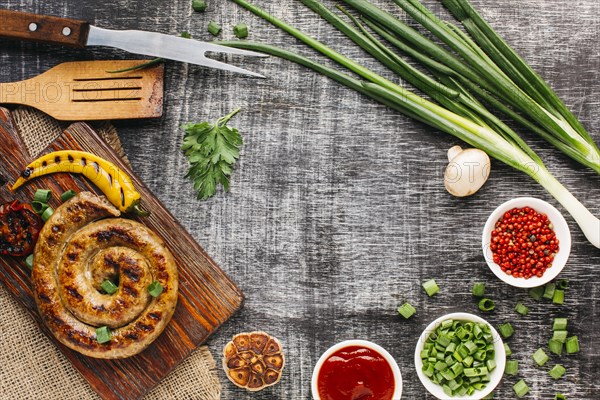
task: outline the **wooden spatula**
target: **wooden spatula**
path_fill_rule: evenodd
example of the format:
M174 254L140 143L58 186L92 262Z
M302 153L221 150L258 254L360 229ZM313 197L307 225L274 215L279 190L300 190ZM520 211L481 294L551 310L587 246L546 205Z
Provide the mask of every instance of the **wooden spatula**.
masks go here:
M164 69L162 64L132 71L117 73L107 72L124 69L144 63L149 60L113 60L103 61L70 62L61 64L31 79L12 83L0 83L0 103L27 105L38 109L59 120L95 120L130 119L160 117L162 113L163 93L163 75Z

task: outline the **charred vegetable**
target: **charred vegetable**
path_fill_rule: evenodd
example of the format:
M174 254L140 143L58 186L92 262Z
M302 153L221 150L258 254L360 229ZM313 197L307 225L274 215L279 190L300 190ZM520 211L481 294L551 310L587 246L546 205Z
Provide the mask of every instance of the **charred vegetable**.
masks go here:
M114 164L91 153L80 151L63 150L47 154L37 159L28 165L22 173L10 190L15 190L25 183L37 177L58 172L67 172L81 174L91 180L106 196L113 205L123 212L133 212L139 215L149 215L139 207L140 195L136 190L129 176Z
M31 253L43 224L41 219L28 204L22 204L17 201L4 204L0 206L0 255L22 256Z

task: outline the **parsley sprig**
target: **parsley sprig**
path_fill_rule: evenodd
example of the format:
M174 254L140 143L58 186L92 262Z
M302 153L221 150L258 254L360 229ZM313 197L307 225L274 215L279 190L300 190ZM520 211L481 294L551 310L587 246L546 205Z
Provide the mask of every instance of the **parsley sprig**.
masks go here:
M229 120L239 112L239 108L218 120L214 125L207 122L186 124L182 127L186 132L182 145L182 149L190 164L190 168L186 176L192 180L199 199L204 200L210 198L216 193L217 185L220 183L225 191L229 191L229 178L239 154L243 141L241 136L237 129L226 126Z

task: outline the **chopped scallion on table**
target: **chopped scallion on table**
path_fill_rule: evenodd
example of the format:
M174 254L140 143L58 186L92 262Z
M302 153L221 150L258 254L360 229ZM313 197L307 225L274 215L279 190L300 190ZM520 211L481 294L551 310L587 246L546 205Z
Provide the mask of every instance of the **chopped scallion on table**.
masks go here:
M240 39L246 38L248 35L248 28L246 24L244 23L240 23L236 25L235 25L233 29L233 32L236 37Z
M519 367L518 362L517 360L507 360L505 366L505 374L508 375L516 375L518 372Z
M481 311L485 311L486 312L494 310L495 306L494 301L488 298L482 298L478 303L478 307Z
M96 339L98 343L102 344L110 341L111 339L111 334L110 330L107 326L104 326L96 328Z
M47 203L50 199L52 194L51 190L47 189L39 189L35 192L33 201L37 201L43 203Z
M539 301L542 297L544 293L545 289L545 287L544 286L538 286L540 287L530 288L528 292L531 298L532 297L534 300Z
M566 279L561 279L557 281L556 282L556 288L563 290L564 290L568 289L569 285L569 281Z
M118 288L114 283L109 280L104 280L101 285L101 288L108 294L114 294L118 289Z
M25 263L27 267L31 270L33 267L33 254L29 254L25 260Z
M517 397L521 398L525 396L529 391L529 388L522 378L513 387L513 389L517 396Z
M514 327L513 329L512 325L508 322L501 324L498 326L500 333L504 339L508 338L512 336L514 332Z
M205 1L203 0L193 0L192 3L192 7L194 11L198 12L202 12L206 10L207 6Z
M406 302L397 309L398 313L404 317L406 319L410 318L410 317L416 313L416 310L410 303Z
M552 302L555 304L563 304L564 302L564 290L559 289L555 289L554 293L553 294Z
M73 189L66 191L63 193L62 193L60 197L63 202L67 201L68 200L76 195L76 193Z
M485 293L485 283L474 283L472 289L472 295L476 297L483 297Z
M563 343L553 339L551 339L548 344L549 351L555 354L559 355L562 353Z
M504 350L505 348L506 357L508 357L512 355L512 352L509 346L507 345L509 344L504 343Z
M555 318L553 324L553 331L557 331L566 330L568 321L567 318Z
M34 200L31 204L34 211L35 212L39 215L43 214L44 211L49 207L47 203L43 202L35 201Z
M435 281L434 278L423 283L422 286L428 296L432 296L439 292L439 287Z
M550 283L545 286L545 288L544 292L542 296L542 297L549 300L553 299L555 289L555 285L554 283Z
M542 348L539 348L532 356L532 357L537 364L539 366L543 366L549 359L548 355L546 354Z
M551 375L554 379L558 379L564 376L566 369L560 364L557 364L549 371L550 377Z
M560 393L556 393L555 398L554 396L554 400L567 400L566 396Z
M163 291L163 286L157 281L153 281L148 287L147 289L149 293L152 297L158 297Z
M528 307L521 303L517 303L515 310L518 314L522 315L526 315L530 312L529 311Z
M208 32L212 34L213 36L217 36L219 34L221 30L221 26L217 23L214 21L210 21L207 28Z
M42 220L45 222L53 215L54 211L51 207L48 206L43 212L41 215Z
M565 343L567 338L567 331L554 331L553 333L552 340L555 340L562 343Z
M580 351L579 341L577 336L572 336L566 339L566 350L567 354L571 354L576 353Z

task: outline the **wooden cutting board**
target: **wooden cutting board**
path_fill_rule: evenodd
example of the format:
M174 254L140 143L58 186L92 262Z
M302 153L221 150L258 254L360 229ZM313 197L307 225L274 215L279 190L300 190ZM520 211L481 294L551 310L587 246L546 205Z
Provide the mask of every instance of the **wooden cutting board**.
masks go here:
M141 397L171 371L225 321L242 306L243 294L140 180L106 143L85 123L74 123L42 153L67 149L88 151L112 162L129 174L141 195L143 208L153 211L150 217L136 219L150 228L162 237L175 257L179 270L179 299L174 315L166 329L148 349L134 357L121 360L103 360L86 357L60 344L47 329L39 317L31 289L30 274L23 257L0 256L0 279L41 325L45 333L49 336L100 396L104 399L136 399ZM5 203L17 199L23 202L31 202L36 188L49 188L55 193L49 205L55 208L60 204L59 195L67 190L101 192L82 176L60 173L38 178L13 193L9 191L9 185L13 183L27 164L39 155L29 156L21 140L8 110L0 107L0 202Z

